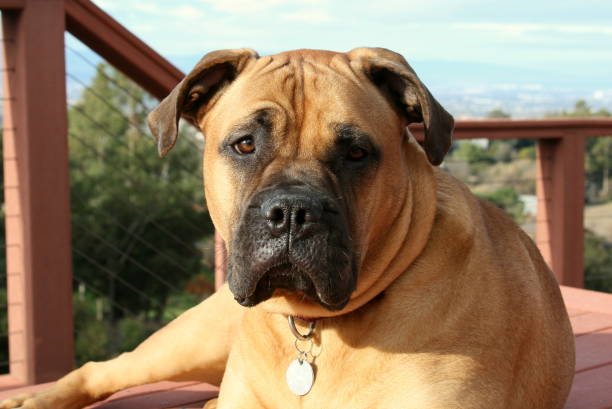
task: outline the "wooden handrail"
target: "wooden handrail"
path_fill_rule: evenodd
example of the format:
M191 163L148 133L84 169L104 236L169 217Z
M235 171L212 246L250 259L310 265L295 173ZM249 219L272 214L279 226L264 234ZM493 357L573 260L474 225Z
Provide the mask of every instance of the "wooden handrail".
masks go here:
M549 119L502 119L456 120L453 138L458 139L551 139L569 136L590 137L612 135L612 118L553 118ZM411 130L416 137L421 139L423 130L421 125L411 126Z
M0 0L0 10L17 10L22 9L25 7L26 1L27 0Z
M106 13L89 0L65 0L66 29L81 41L137 83L156 98L163 99L170 91L184 76L182 72Z

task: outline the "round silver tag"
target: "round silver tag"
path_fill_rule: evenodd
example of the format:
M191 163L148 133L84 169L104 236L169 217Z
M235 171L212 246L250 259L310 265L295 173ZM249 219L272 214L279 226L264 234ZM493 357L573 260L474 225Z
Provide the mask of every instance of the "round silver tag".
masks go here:
M299 396L305 395L311 390L314 380L314 374L312 366L305 360L303 361L297 360L292 361L286 372L286 380L290 390L295 394Z

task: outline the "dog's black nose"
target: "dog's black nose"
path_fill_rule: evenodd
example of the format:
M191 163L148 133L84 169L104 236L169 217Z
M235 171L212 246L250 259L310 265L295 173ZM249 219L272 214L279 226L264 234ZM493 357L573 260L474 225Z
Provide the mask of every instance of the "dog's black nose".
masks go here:
M278 236L286 233L290 233L292 241L310 231L320 222L323 211L323 206L321 202L303 192L283 192L278 193L264 201L261 206L261 213L273 235Z

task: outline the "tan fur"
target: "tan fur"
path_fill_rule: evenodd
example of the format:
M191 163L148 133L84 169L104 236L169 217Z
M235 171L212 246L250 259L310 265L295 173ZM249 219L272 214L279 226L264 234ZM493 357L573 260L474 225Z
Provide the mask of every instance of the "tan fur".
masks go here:
M63 378L51 389L24 402L24 409L75 409L129 386L163 380L197 380L221 385L220 397L205 407L223 409L321 408L440 409L458 408L553 409L563 407L573 377L574 361L573 336L558 286L532 241L500 210L474 197L463 184L430 164L418 144L404 136L406 123L363 73L359 55L372 54L372 50L353 50L349 55L308 50L249 60L237 79L206 107L206 115L199 116L200 126L206 136L205 169L207 203L216 227L229 243L240 213L237 204L265 185L279 168L316 178L323 170L317 161L333 141L329 123L350 122L358 125L376 138L384 156L374 177L352 191L351 203L359 221L358 247L361 266L358 286L345 310L334 313L292 294L282 293L248 310L236 305L227 287L177 319L133 351L108 362L88 364ZM218 156L218 143L237 122L263 107L275 109L273 138L280 150L271 164L254 180L244 181ZM310 394L295 397L285 385L284 372L296 355L285 315L320 317L315 343L316 381ZM21 400L1 404L0 408L14 408Z

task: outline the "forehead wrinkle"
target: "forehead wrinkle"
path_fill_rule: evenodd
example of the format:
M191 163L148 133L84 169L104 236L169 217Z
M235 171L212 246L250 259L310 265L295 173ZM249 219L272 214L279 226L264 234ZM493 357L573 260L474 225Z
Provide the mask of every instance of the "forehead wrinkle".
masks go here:
M305 58L302 63L302 113L301 117L303 126L299 130L300 135L299 140L305 146L296 153L302 158L312 159L313 155L321 154L326 149L323 137L328 128L324 122L326 114L325 110L330 106L320 106L316 103L310 103L312 95L316 99L321 97L321 94L329 91L329 87L324 86L329 82L330 75L336 76L329 68L327 61L322 62Z
M347 66L348 59L336 58L330 61L303 60L303 90L305 105L303 116L304 127L299 130L301 143L307 145L298 154L303 157L312 159L313 155L323 157L335 142L335 133L332 124L327 120L331 110L343 117L342 122L346 121L354 123L354 113L344 100L347 96L348 88L352 87L356 80L356 75L352 70L341 68ZM328 104L320 105L316 103L310 103L312 94L317 99L327 100ZM335 60L339 61L337 65L330 65Z
M267 75L276 71L281 70L289 66L290 62L289 59L283 56L266 56L262 57L252 66L250 74L255 78Z
M276 108L283 117L282 126L279 131L283 132L283 139L289 137L292 127L299 122L300 109L295 102L300 99L297 90L299 86L299 62L286 55L263 56L252 65L242 78L240 89L247 95L252 96L253 102L259 105L265 100ZM236 103L245 101L235 96Z
M303 125L303 119L305 106L304 95L304 78L303 67L304 61L302 57L298 55L286 55L283 54L272 57L278 58L282 61L282 65L277 65L279 69L274 70L268 70L267 74L278 76L273 80L268 81L277 83L282 97L277 99L277 103L283 106L287 116L287 122L282 136L283 142L281 149L279 153L285 157L297 157L301 149L300 143L302 139L300 135Z

